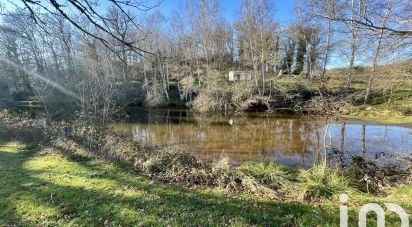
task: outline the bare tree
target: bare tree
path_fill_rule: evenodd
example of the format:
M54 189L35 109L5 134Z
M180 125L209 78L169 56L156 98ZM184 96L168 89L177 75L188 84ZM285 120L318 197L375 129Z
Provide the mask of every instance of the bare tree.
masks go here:
M327 21L327 33L326 44L323 57L323 64L321 74L321 87L323 82L325 76L326 68L327 62L328 64L328 59L330 51L332 34L332 22L329 18ZM325 3L326 12L328 16L333 18L335 14L336 7L335 2L335 0L326 0Z
M10 64L21 65L23 59L20 46L16 37L16 31L10 26L6 25L0 27L0 52L4 59L7 59L7 62L1 61L2 67L2 75L5 77L2 77L2 83L7 84L6 81L10 81L10 85L7 87L12 87L15 92L19 91L21 87L23 87L23 93L33 94L33 89L30 82L29 77L21 68L11 66L13 65ZM22 86L20 86L22 82L23 86Z
M128 58L133 50L127 43L131 42L133 36L138 38L137 32L132 30L135 29L132 24L135 24L135 17L130 11L123 13L119 8L112 6L108 11L107 19L108 29L118 37L118 39L111 39L111 37L108 37L110 41L109 41L112 48L118 56L120 60L124 63L121 67L123 78L124 82L128 76L129 72L129 64L131 63Z
M376 69L378 65L379 61L380 54L382 46L382 44L384 33L387 29L384 29L386 26L391 15L392 9L394 5L395 1L396 0L388 0L386 7L385 12L381 20L380 29L377 39L377 43L373 58L372 72L370 76L368 81L367 88L364 100L365 105L368 102L372 87L372 84L374 79L376 75Z
M350 45L351 49L349 60L349 64L347 82L347 87L351 87L352 81L352 76L353 70L356 54L360 40L359 33L359 29L357 25L354 21L355 20L359 20L365 13L366 7L365 2L364 0L360 0L357 5L355 0L351 0L350 15L351 20L349 24L349 28L351 33L351 41Z
M146 53L150 53L143 49L139 48L137 44L139 40L124 40L120 34L118 34L111 29L108 18L99 9L99 3L88 0L70 0L66 1L54 0L37 1L31 0L20 0L29 12L36 23L43 27L47 25L41 16L42 12L46 12L53 15L58 14L68 21L76 28L87 35L99 40L105 47L110 49L120 57L115 50L114 51L106 37L111 37L139 54ZM106 0L107 4L111 5L115 8L126 18L131 21L131 23L136 29L141 30L141 26L133 20L132 16L127 12L126 8L132 8L139 11L146 12L158 6L161 2L157 1L149 5L146 1L134 0L122 1L124 0ZM85 28L80 21L79 18L92 25L92 29Z
M236 26L238 34L238 46L240 54L240 59L246 65L251 63L253 67L256 86L260 95L264 95L266 92L266 75L269 71L269 63L272 58L273 54L276 50L276 46L278 38L277 25L271 16L273 12L273 6L267 0L246 0L242 2L241 14L241 18L237 21ZM275 69L271 68L270 71L273 73ZM261 80L261 85L259 85L259 76Z

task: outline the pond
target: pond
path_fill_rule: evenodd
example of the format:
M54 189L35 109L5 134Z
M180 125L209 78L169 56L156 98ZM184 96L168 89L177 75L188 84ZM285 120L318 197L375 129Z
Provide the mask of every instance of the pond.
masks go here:
M284 165L300 167L311 167L316 161L324 160L325 154L327 162L335 162L343 165L348 163L356 155L380 164L397 165L410 161L412 151L412 128L405 126L396 126L356 121L336 121L286 114L267 112L246 113L239 115L214 117L195 114L185 109L150 109L136 108L131 111L129 120L125 122L119 122L113 125L116 130L123 132L144 145L172 145L187 150L202 160L215 160L226 156L232 164L239 164L246 161L263 160L274 160Z

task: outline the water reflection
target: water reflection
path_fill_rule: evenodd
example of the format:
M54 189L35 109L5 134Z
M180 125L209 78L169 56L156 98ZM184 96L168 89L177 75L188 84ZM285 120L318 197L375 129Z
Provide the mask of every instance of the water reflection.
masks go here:
M130 122L115 124L115 128L131 135L135 141L138 141L145 145L163 144L168 145L176 145L193 153L202 159L216 159L222 156L227 156L235 163L253 160L274 160L290 166L311 166L314 162L325 161L336 161L343 165L351 156L356 155L383 162L396 161L398 157L412 153L412 138L411 129L403 127L369 124L354 122L329 122L319 121L309 118L270 113L255 113L242 116L220 117L213 117L197 116L184 110L169 109L149 110L140 109L133 112Z

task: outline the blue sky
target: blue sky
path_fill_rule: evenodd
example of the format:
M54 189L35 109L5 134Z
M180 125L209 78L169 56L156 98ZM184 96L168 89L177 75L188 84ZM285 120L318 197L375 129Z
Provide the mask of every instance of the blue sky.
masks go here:
M294 0L268 0L273 3L274 7L274 14L273 16L279 23L284 25L292 21L294 17L293 9L294 7ZM238 16L242 0L220 0L219 3L221 7L221 12L225 19L229 22L233 22ZM184 8L184 6L187 1L197 1L195 0L160 0L161 2L159 7L149 12L149 14L154 11L159 10L166 18L171 15L172 11L181 12ZM6 0L0 0L0 4L7 8L5 9L10 9L14 8L13 3L19 6L23 6L20 1ZM106 0L100 1L102 4L102 10L107 4Z
M294 0L272 0L274 4L275 11L273 16L279 23L284 24L290 22L294 17L293 9L294 5ZM221 11L223 16L225 17L228 22L233 22L236 18L239 13L240 7L243 0L220 0L219 3L221 7ZM163 0L158 9L164 15L167 17L174 10L178 12L183 11L186 0Z

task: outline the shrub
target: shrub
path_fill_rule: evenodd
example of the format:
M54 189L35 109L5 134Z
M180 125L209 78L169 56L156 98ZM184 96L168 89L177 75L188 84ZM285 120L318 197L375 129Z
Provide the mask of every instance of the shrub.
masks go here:
M195 99L192 104L194 110L198 112L219 112L229 110L233 107L230 104L231 91L230 86L223 76L218 72L212 71L208 73L208 74L204 82L204 86L198 90L198 95Z
M340 97L315 97L305 102L302 107L303 112L309 114L313 114L327 116L327 115L331 116L335 116L343 112L349 106L349 102L347 100L339 98Z
M160 85L156 86L152 87L154 88L149 89L145 97L144 104L144 105L148 107L152 107L163 106L167 104L167 101L165 96Z
M251 81L241 81L230 83L225 79L225 76L216 71L212 71L208 73L208 74L204 82L204 86L198 90L198 95L192 104L193 109L198 112L218 112L227 111L244 110L248 109L252 105L262 101L264 99L259 99L259 97L255 97L255 84Z
M185 99L186 101L190 100L191 102L193 94L197 93L198 91L198 86L197 86L195 78L192 76L188 76L183 78L179 81L179 87L180 97L181 99Z

